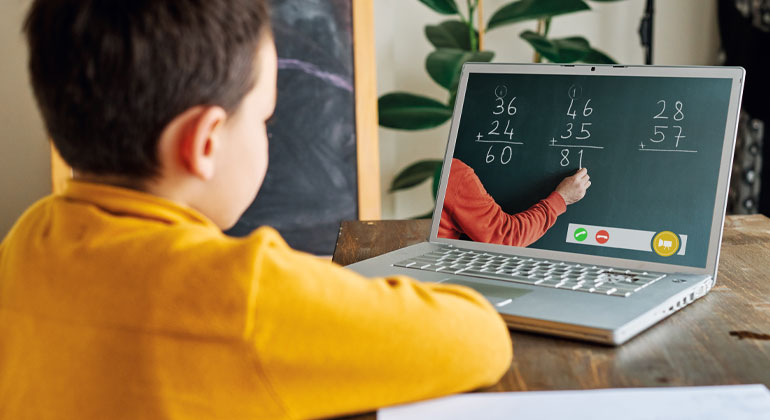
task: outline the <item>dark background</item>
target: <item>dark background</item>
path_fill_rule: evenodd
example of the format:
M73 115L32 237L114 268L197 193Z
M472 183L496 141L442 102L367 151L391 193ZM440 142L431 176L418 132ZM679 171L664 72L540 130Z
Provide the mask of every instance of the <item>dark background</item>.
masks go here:
M578 169L579 148L570 148L566 161L562 154L563 147L549 147L554 137L559 144L601 146L605 149L584 149L582 163L588 170L592 183L584 199L570 206L543 238L530 247L700 267L705 267L711 220L732 80L713 79L592 76L470 74L454 156L473 168L489 193L509 214L523 211L552 192L560 181ZM688 236L685 256L661 257L654 253L565 243L568 223L574 223L654 231L670 230ZM495 115L498 86L506 86L505 109L515 95L516 115ZM675 124L684 127L678 149L694 150L698 153L638 151L643 143L645 148L674 149ZM503 132L509 119L514 133L512 141L525 143L521 145L496 144L475 142L479 132L487 139L512 140ZM655 125L668 125L663 143L653 143ZM577 113L576 118L566 115L571 100L569 92L573 85L580 87L571 109ZM588 140L575 140L583 122L590 122ZM673 120L676 101L681 101L684 118L678 122ZM666 100L665 119L652 119L663 109L658 100ZM573 137L563 140L569 122L574 124ZM493 120L500 120L497 136L488 134L493 127ZM593 111L588 117L582 115L588 98ZM488 153L494 160L487 164Z
M272 21L279 61L277 109L269 128L269 166L263 186L254 202L228 234L242 237L262 225L274 226L293 248L317 254L329 255L333 253L340 221L346 219L357 219L357 183L355 121L353 82L352 0L276 0L272 3Z
M770 1L718 0L719 27L724 55L724 65L745 67L747 73L741 113L743 117L739 125L738 141L733 173L732 210L738 213L750 214L758 211L770 217L770 169L763 170L763 162L770 162L770 147L765 147L766 132L770 127L770 107L767 99L770 95L770 56L767 52L767 48L770 43Z

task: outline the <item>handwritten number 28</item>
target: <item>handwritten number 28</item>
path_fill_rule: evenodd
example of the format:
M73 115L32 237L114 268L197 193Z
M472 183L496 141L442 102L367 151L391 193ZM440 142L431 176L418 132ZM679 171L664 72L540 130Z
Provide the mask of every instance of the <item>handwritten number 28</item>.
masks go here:
M675 101L675 112L672 118L676 121L680 121L684 119L683 108L683 103L680 101ZM652 118L657 119L668 119L668 116L663 115L665 111L666 107L666 100L660 100L656 103L662 105L662 110Z

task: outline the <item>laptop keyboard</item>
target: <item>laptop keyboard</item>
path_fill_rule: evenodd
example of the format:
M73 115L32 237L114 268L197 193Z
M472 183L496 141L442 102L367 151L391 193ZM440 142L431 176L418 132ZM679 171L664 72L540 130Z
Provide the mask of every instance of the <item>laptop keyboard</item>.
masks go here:
M622 297L627 297L661 279L666 274L621 269L513 256L461 249L446 246L437 250L395 263L394 266L429 271L485 278L583 292Z

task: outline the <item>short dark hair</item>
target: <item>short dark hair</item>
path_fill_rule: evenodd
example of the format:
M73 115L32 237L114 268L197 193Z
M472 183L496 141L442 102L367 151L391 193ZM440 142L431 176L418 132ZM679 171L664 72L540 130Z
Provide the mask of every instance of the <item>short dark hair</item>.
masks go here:
M32 86L47 129L63 159L76 170L99 175L117 175L148 178L158 174L157 142L166 125L185 110L197 105L219 105L229 112L234 112L255 83L254 62L260 38L269 28L269 15L265 0L35 0L24 23L24 30L29 46L29 68Z

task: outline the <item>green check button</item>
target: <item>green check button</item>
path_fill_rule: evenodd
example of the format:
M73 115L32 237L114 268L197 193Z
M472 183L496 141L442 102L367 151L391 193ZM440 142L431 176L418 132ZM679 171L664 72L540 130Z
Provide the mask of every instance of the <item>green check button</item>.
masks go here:
M579 242L583 241L588 237L588 233L586 229L584 228L579 228L575 230L574 235L574 239Z

